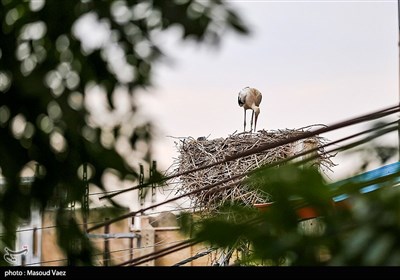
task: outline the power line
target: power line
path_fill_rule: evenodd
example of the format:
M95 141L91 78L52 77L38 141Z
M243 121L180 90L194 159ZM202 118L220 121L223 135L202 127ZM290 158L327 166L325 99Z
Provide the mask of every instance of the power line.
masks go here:
M120 266L125 265L138 265L161 257L175 252L191 246L201 242L193 239L189 239L184 241L177 244L156 252L153 252L135 259L124 262L118 265ZM377 131L376 135L366 137L356 142L345 145L347 146L339 147L335 148L326 153L328 153L342 149L346 149L350 146L358 145L369 141L374 138L384 135L388 132L396 130L396 127L392 127L386 128L387 127L396 123L397 125L397 121L376 127L375 129L369 129L362 132L358 133L352 135L341 139L334 142L329 143L323 146L328 146L336 144L341 141L349 140L349 139L360 136L363 134L385 128L382 132ZM188 262L193 260L196 257L200 257L207 254L204 252L196 255L190 258L183 260L175 265L181 265ZM260 221L256 218L246 221L243 226ZM394 177L391 175L380 179L389 180ZM229 187L229 185L219 189L220 190L224 188ZM369 184L368 182L363 184ZM300 155L296 155L295 157ZM395 175L398 176L398 174Z
M375 131L375 135L369 136L363 139L346 145L342 147L338 147L333 149L325 153L346 149L351 146L353 146L368 142L372 139L378 137L396 129L396 127L387 127L398 123L396 121L385 124L381 125L373 129L369 129L346 137L330 143L324 145L325 147L334 145L340 142L345 141L358 136ZM193 245L189 240L184 241L186 242L181 242L173 246L171 246L160 251L152 253L146 255L123 263L118 265L138 265L145 262L164 256L183 249ZM174 265L182 265L206 254L207 252L200 253L190 258L184 260ZM300 154L304 154L311 151L311 150L306 151ZM301 156L298 154L293 157ZM226 186L222 188L229 187L230 186ZM129 250L128 248L123 250ZM378 130L381 129L381 131Z
M23 232L37 230L44 230L53 228L57 228L60 226L54 225L49 225L51 226L39 227L29 228L17 230L16 229L15 233ZM89 223L87 224L95 224L100 222L102 221L93 221ZM5 235L4 231L3 233L0 233L0 236L4 236ZM76 225L83 226L83 223L79 224Z
M242 177L246 175L244 174L240 174L236 175L218 182L193 191L167 200L148 207L132 212L126 214L109 220L98 225L92 227L88 229L88 233L89 232L102 227L108 224L110 224L129 217L136 216L137 214L141 214L148 210L171 202L196 193L215 187L224 183L226 183L236 179L240 179Z
M49 225L51 226L39 227L30 228L22 229L14 231L16 233L29 231L38 230L45 230L53 228L57 228L60 226L54 225ZM173 209L171 209L167 211L173 212L185 210L192 210L195 208L191 207L176 207ZM166 212L164 211L159 211L155 212L152 212L151 215L160 214ZM103 221L92 221L87 224L95 224ZM0 232L0 237L5 235L5 233L3 231L1 234ZM96 208L96 210L99 209L106 208L108 207L98 207L100 208ZM81 226L85 225L82 223L77 224L77 225Z
M155 183L161 183L170 179L181 176L186 175L190 173L195 172L234 160L270 149L293 142L305 139L313 136L331 131L337 129L356 124L363 122L372 120L386 116L395 113L399 111L399 105L395 105L390 107L354 118L333 124L332 125L320 128L313 131L305 131L302 135L290 137L286 139L278 141L274 143L267 143L255 148L250 149L230 156L225 157L225 159L196 168L192 169L182 172L167 176L156 182L152 182L146 183L122 190L116 193L100 197L100 199L111 198L117 195L124 193L128 191L135 190L143 187L147 187Z
M210 189L233 180L239 179L250 174L252 171L252 170L242 173L220 181L215 183L193 191L170 199L140 210L132 212L126 214L107 221L88 229L89 232L93 230L114 222L143 213L148 210L171 202L182 198L191 195L195 194L202 191ZM317 150L320 148L314 148L316 149L311 149L293 156L273 163L266 166L272 167L294 159L312 152ZM353 135L334 142L329 143L321 147L326 147L335 144L340 141L349 139L361 135L358 133ZM319 157L319 155L315 155L306 159L302 161L297 162L296 164L301 164ZM357 146L381 135L377 135L372 137L368 137L367 140L357 142ZM345 149L346 148L340 147L342 148L337 148L325 153L325 154ZM225 189L237 183L235 182L217 190ZM369 133L377 128L373 129L365 130ZM354 146L353 144L349 144L344 147L349 147ZM389 129L386 133L391 131L395 129Z
M211 248L203 252L199 253L198 253L195 255L179 262L173 265L174 266L180 266L202 257L207 255L216 250L218 248Z
M134 251L141 250L147 248L154 248L171 244L177 243L182 241L184 240L180 240L169 242L163 242L168 239L163 239L165 240L160 241L153 245L140 247L141 248L131 248L115 250L110 252L110 254L134 250ZM112 261L116 259L120 259L125 257L129 255L131 255L131 253L130 253L119 256L114 256L110 258L109 258L105 260ZM100 256L103 254L101 253L97 254L93 256Z
M239 154L242 156L247 156L253 153L258 153L268 149L275 148L305 138L307 138L318 135L321 130L325 132L330 131L333 126L335 129L365 121L374 119L392 114L400 110L398 105L353 119L345 121L335 124L330 127L326 127L318 129L313 132L305 132L308 137L300 136L296 136L259 147L248 150ZM167 200L145 208L114 218L88 229L89 232L93 230L126 218L141 214L148 210L171 202L196 193L213 188L217 186L243 177L249 174L251 171L242 173L220 181L215 183L193 191ZM319 149L319 148L312 149L289 158L278 161L266 166L275 166ZM194 172L200 170L198 168L189 171ZM377 129L372 129L366 131L370 132ZM325 145L325 147L333 144L329 143ZM178 174L187 174L186 171ZM239 157L235 155L234 159L239 158ZM312 160L309 157L307 161ZM216 164L211 164L209 166L213 166ZM347 140L349 137L343 138ZM252 150L252 153L248 152ZM354 135L359 135L359 133Z
M184 247L179 247L174 249L172 248L166 248L169 250L164 250L166 251L161 254L157 253L148 254L150 255L143 259L131 260L130 262L126 262L120 265L130 264L133 265L137 265L160 257L175 252L184 248L189 247L187 246ZM374 129L369 129L364 131L341 139L341 141L348 140L352 138L357 137L363 134L374 131L374 130L383 128L398 122L393 122L391 123L382 125ZM372 136L369 136L363 139L356 142L357 145L364 143L365 143L376 137L383 135L389 131L393 131L397 128L395 127L391 127L393 128L388 128L385 130ZM350 143L343 147L339 147L332 150L329 152L335 151L346 148L349 146L355 145L354 143ZM337 144L339 141L332 142L325 145L326 146ZM223 189L228 188L232 185L231 184L229 185L218 189L219 191ZM300 155L295 155L298 156ZM319 156L314 156L317 157Z
M126 264L134 265L138 265L145 262L170 254L188 247L201 242L201 240L190 239L188 241L189 245L181 243L175 246L171 246L167 248L161 252L154 252L136 259L125 262L119 265L128 265ZM358 182L358 187L361 188L367 185L379 183L383 183L391 180L399 176L400 172L384 176L377 179L373 179L363 182ZM242 223L239 224L242 226L248 226L261 221L265 218L261 216L256 217L249 219ZM296 208L304 207L310 204L305 201L297 201L292 205ZM332 192L332 197L336 196L336 194ZM194 244L189 244L191 240Z
M356 146L354 145L359 145L359 143L364 143L369 140L384 134L390 131L392 131L396 128L389 128L373 136L371 136L357 142L349 144L344 147L343 147L337 148L325 153L329 153L333 151L341 150L345 149L345 147ZM345 140L349 140L349 139L360 135L369 132L375 131L378 129L376 128L372 129L370 129L338 140L325 145L326 146L332 145ZM392 110L386 109L388 110L379 111L381 112L380 117L386 116L387 115L393 113L394 109ZM136 263L132 261L130 264L134 263L134 265L136 265L140 263L149 261L149 259L144 259L144 258L140 260L135 260L138 262ZM156 258L173 252L167 250L162 253L156 257ZM397 121L387 124L377 127L380 129L392 124L396 123L397 125ZM174 247L179 250L188 247L182 243L182 246L186 246L181 248L180 246ZM46 261L49 262L62 261L64 259L60 260ZM55 226L52 226L48 227L44 227L44 229L53 227L57 227ZM154 205L149 208L152 208L160 205ZM148 210L148 208L147 208L140 210L143 211ZM243 174L245 175L241 174L240 175L244 176L248 174L248 173ZM296 157L297 157L301 154L297 154ZM399 111L397 107L396 112ZM183 195L187 197L188 194ZM161 203L165 205L166 202ZM232 178L230 178L230 181L232 181ZM217 183L221 184L223 183L219 182ZM208 186L206 186L210 188L212 187ZM376 117L375 115L374 120ZM310 149L309 151L306 152L310 152ZM170 201L169 199L167 202ZM93 230L93 228L90 229ZM94 223L96 222L91 222ZM130 249L125 249L128 250Z
M142 256L122 263L117 266L120 266L129 265L133 266L141 264L169 254L186 248L194 245L201 242L191 239L187 239L189 240L184 241L172 246L163 249L158 251L147 254Z
M153 245L140 247L141 248L133 248L121 249L110 251L110 254L114 253L123 252L131 250L139 250L147 248L163 246L180 242L184 241L185 240L180 240L168 242L162 242L166 240L165 238L164 240L160 241ZM30 266L35 265L48 263L55 262L67 261L69 259L63 258L65 259L61 259L45 261L33 263L25 264L26 266ZM92 255L92 257L96 257L104 255L102 254L104 253L100 253ZM115 257L108 259L109 260L115 259Z
M192 238L179 243L156 252L153 252L135 259L130 260L122 263L117 266L129 265L134 266L147 262L178 251L202 242L201 240L196 240ZM254 217L256 218L249 219L242 223L243 226L250 225L258 222L262 220L262 217Z
M68 261L68 259L66 258L62 259L59 259L55 260L45 261L33 263L25 264L26 266L39 265L49 263L55 262Z

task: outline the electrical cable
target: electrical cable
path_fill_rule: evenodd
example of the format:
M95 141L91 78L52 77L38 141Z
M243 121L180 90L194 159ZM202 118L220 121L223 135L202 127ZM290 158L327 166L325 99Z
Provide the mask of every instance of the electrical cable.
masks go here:
M197 254L193 256L183 260L173 265L174 266L180 266L202 257L207 255L216 250L218 248L211 248L203 252Z
M267 150L281 146L287 144L314 136L334 130L363 122L372 120L386 116L395 113L399 111L399 105L395 105L390 107L357 117L317 129L313 131L305 131L302 135L290 137L289 138L272 143L267 143L255 148L250 149L230 156L225 157L225 159L209 164L182 172L167 176L156 182L150 182L139 185L119 191L119 192L101 197L99 199L111 198L117 195L124 193L128 191L135 190L141 188L150 186L151 184L160 183L171 179L177 177L185 175L218 165L227 162Z
M150 206L145 208L140 209L115 218L109 220L98 225L92 227L88 229L88 232L101 227L107 224L110 224L123 219L134 216L138 214L142 214L146 211L153 208L163 205L182 198L186 196L192 195L202 191L210 189L233 180L239 179L250 174L253 170L247 172L241 173L215 183L181 195ZM306 155L319 149L325 147L335 144L342 141L348 140L366 133L377 130L377 128L373 129L369 129L338 140L324 145L320 147L308 150L285 159L284 159L265 166L272 167L281 164L302 156ZM305 161L309 161L319 156L318 154L313 157L308 158L303 161L296 162L296 164L303 164ZM330 151L329 154L333 151L343 150L345 148L339 148ZM368 137L369 140L377 137L382 135L375 135L377 136ZM387 126L388 124L379 126L379 128ZM355 145L346 145L347 148L354 146ZM391 131L394 129L389 129L386 133ZM397 123L397 120L396 122L388 123L390 124ZM357 142L357 145L361 144L361 142ZM326 151L324 154L328 154Z

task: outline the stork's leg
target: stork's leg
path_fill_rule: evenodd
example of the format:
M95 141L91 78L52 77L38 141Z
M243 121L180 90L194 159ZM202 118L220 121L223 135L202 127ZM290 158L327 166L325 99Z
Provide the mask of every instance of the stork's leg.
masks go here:
M258 116L258 114L256 114L255 117L254 128L254 132L256 132L256 127Z
M254 112L252 109L251 123L251 128L250 132L254 131L253 130L253 124Z
M245 133L246 123L246 111L244 108L244 131Z

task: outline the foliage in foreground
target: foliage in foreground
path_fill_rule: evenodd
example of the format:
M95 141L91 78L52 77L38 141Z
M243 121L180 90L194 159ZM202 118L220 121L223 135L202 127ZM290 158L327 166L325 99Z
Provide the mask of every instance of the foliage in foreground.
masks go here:
M154 64L163 57L163 47L158 45L156 37L172 26L180 27L182 40L193 39L198 42L216 43L228 29L238 33L246 33L247 29L235 11L227 4L218 0L212 1L117 0L45 1L37 0L25 1L3 0L0 4L0 160L1 175L7 180L0 193L0 215L2 224L0 250L14 247L16 226L28 216L32 204L45 210L58 190L69 195L67 199L59 203L60 210L57 221L61 228L59 244L73 264L91 264L87 242L77 228L76 221L65 219L62 209L70 203L79 202L85 192L85 183L82 179L83 164L87 164L90 183L104 190L104 177L110 174L133 183L139 176L135 165L139 162L149 163L151 159L151 137L154 130L151 122L144 121L137 117L136 89L152 85ZM20 177L37 165L39 166L36 179L29 191L20 189ZM82 244L72 250L63 239L82 240ZM93 106L93 100L102 100L98 106Z
M191 223L189 219L184 219L184 229L198 240L219 248L234 249L240 253L236 263L240 265L310 265L314 266L329 265L400 265L400 194L400 188L395 185L400 172L368 182L359 182L351 181L342 185L328 185L316 168L286 165L278 168L260 168L246 180L249 184L271 194L274 202L264 211L238 205L227 205L215 216ZM313 220L300 221L300 211L310 207L318 214L318 218ZM359 193L362 188L372 184L379 184L380 188L368 193ZM335 204L333 198L345 194L348 198Z

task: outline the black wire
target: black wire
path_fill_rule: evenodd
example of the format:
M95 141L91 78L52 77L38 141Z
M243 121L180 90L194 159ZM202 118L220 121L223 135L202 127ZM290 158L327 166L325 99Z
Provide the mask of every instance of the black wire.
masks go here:
M378 114L381 118L389 114L391 114L398 111L398 106L384 110L380 111L378 111L377 116ZM356 136L358 136L367 132L370 132L375 130L378 128L373 128L375 129L370 129L363 132L359 133L349 136L328 144L329 145L345 140L347 140ZM367 120L365 116L361 116L363 117L356 118L349 121L342 122L342 123L346 123L349 125L353 124L359 121L363 121ZM34 263L35 264L37 264L55 262L67 260L68 259L58 259L60 260L44 261L46 262ZM45 229L54 228L57 226L47 226L49 227L35 228L38 229ZM319 129L316 131L323 130L327 130L324 132L330 131L329 127L325 127L321 129ZM33 228L31 229L27 229L16 231L19 232L33 230ZM387 126L394 123L397 123L397 121L391 123L383 125L382 127ZM356 144L353 143L346 146L351 146L358 145L360 144ZM160 205L158 204L150 207L151 208L153 208ZM335 126L334 124L335 129L339 128L337 123ZM333 149L335 150L339 150L343 149L343 147L341 148ZM377 118L376 116L372 116L374 117L370 117L373 119ZM379 135L377 136L373 136L372 135L372 139L375 137L381 136ZM247 156L247 153L246 155L242 155L241 156L236 158L239 158L243 156ZM122 192L120 191L110 191L113 192ZM368 142L371 138L371 137L368 137ZM368 114L370 115L366 115L366 116L370 116L373 114ZM96 227L92 227L91 230L92 230ZM195 170L191 172L194 172L199 170ZM161 205L166 203L165 202L161 204L159 204ZM367 141L361 141L364 143ZM303 137L306 138L311 136L306 136L308 137ZM136 214L139 213L137 210ZM131 250L129 249L123 249L126 250ZM142 262L149 261L147 260L146 260ZM316 132L310 132L312 133L310 134L314 133ZM95 222L90 222L93 223L97 223ZM33 264L29 264L29 265L33 265ZM283 144L278 145L279 146ZM314 136L316 135L311 135ZM296 141L298 140L293 140ZM252 153L248 154L249 155ZM176 176L171 176L174 177ZM140 210L143 211L145 210ZM120 251L122 250L117 250Z
M395 113L399 111L399 105L395 105L387 108L357 117L317 129L313 131L306 131L301 135L292 137L272 143L267 143L258 147L254 148L229 156L222 160L218 161L199 167L182 172L167 176L156 182L150 182L142 184L129 188L120 191L116 193L100 197L100 199L109 199L117 195L130 191L138 189L145 187L148 187L153 184L160 183L167 181L173 178L185 175L231 161L247 156L265 151L266 150L274 148L300 140L345 127L363 122L372 120L376 119Z
M54 225L50 225L52 226L40 227L30 228L22 229L14 231L16 233L29 231L38 230L45 230L53 228L57 228L60 226ZM176 208L168 210L168 211L172 212L186 210L192 210L195 208L191 207L176 207ZM152 212L151 215L158 214L165 212L166 211L158 211L156 212ZM103 221L103 220L101 221L95 221L89 222L86 224L95 224ZM4 231L3 233L0 233L0 237L4 236L5 235ZM98 207L100 208L95 208L97 209L106 208L108 207ZM77 225L81 226L85 225L82 223L81 224L77 224Z
M162 249L158 251L147 254L142 256L122 263L117 266L128 265L135 266L161 257L172 253L186 248L194 245L200 243L200 241L197 241L193 239L190 239L183 241L178 244Z
M211 248L203 252L199 253L198 253L195 255L179 262L173 265L174 266L180 266L185 264L202 257L207 255L211 253L213 251L217 249L218 248Z
M180 243L181 244L174 245L164 249L163 251L154 252L149 254L123 263L118 265L137 265L160 257L177 251L192 245L194 245L190 243L196 241L189 239ZM361 140L346 145L342 147L335 148L330 151L324 153L331 153L331 152L343 149L347 149L352 146L359 145L368 142L372 139L383 135L389 132L396 130L396 127L386 129L381 132L377 132L376 135L368 136ZM398 122L397 121L389 123L380 126L373 129L369 129L338 140L327 144L325 146L333 145L341 141L348 140L352 138L356 137L369 132L384 128ZM175 264L174 266L179 266L211 253L211 252L217 248L211 248L204 252L196 254L196 255L181 261ZM62 259L56 260L49 261L30 264L29 265L61 261L68 260L66 259ZM122 249L109 252L112 253L131 250L131 247L127 249ZM251 220L245 223L246 224L257 222L257 219ZM95 256L102 255L102 253L94 255ZM169 244L165 243L161 245ZM142 249L140 248L134 248L137 249Z
M153 247L162 246L169 244L180 242L181 241L173 241L175 242L157 243L152 246L146 246L138 248L133 248L121 249L110 251L110 255L112 253L116 253L125 251L136 250L140 250L140 249ZM28 266L40 264L55 262L66 261L69 259L58 259L56 260L44 261L26 264L24 265ZM92 254L93 258L94 257L103 255L103 253ZM119 257L108 258L107 260L112 260Z
M220 181L215 183L198 189L193 191L150 206L149 207L140 209L140 210L131 212L109 220L98 225L92 227L87 230L91 231L126 218L128 218L144 212L151 209L196 193L213 188L215 187L233 180L239 179L251 173L251 171L242 173ZM354 124L360 121L371 120L368 118L376 119L378 114L381 117L385 116L390 113L391 114L398 111L399 107L395 106L388 109L378 111L378 113L370 114L346 121L332 125L336 129L342 125ZM314 132L306 132L308 137L299 136L286 139L282 141L278 141L275 143L263 145L268 147L268 149L278 147L285 144L288 144L294 141L298 141L300 139L307 138L318 135ZM289 158L291 160L300 156L314 151L312 149L302 153L301 153ZM275 166L284 162L288 162L288 159L284 159L267 166ZM324 127L315 131L319 131L324 130L325 132L330 131L330 127ZM250 150L256 151L258 152L265 151L263 147ZM359 137L360 133L358 133L348 137L342 138L347 140L355 135ZM245 153L247 157L253 153L247 153L249 151L242 152L241 155ZM365 131L369 132L377 129L370 129ZM329 143L323 146L332 145ZM311 158L305 160L309 161ZM303 162L301 160L298 164ZM369 115L369 118L365 117ZM234 157L235 159L240 157Z

